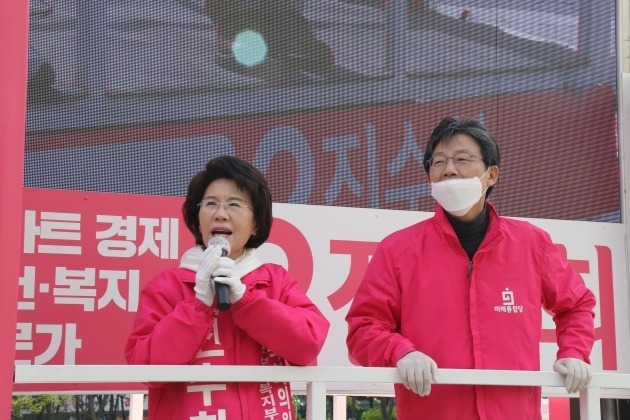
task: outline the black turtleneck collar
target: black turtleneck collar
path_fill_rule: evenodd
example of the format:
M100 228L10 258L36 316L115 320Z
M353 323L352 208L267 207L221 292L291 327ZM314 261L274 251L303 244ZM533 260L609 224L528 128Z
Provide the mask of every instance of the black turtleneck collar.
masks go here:
M485 204L483 210L475 219L466 222L456 219L447 212L446 213L447 217L451 224L458 238L460 243L470 259L471 259L481 243L486 233L489 221L489 217Z

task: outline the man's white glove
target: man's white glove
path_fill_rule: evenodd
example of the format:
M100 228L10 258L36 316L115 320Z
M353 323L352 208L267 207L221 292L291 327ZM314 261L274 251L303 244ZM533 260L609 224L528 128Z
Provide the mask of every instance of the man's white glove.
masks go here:
M208 248L202 253L201 261L198 267L195 279L196 283L194 289L196 297L201 301L208 306L211 306L213 302L215 293L214 283L211 279L212 274L218 266L222 251L221 247L213 246Z
M591 379L592 373L592 369L589 364L579 359L567 357L559 359L554 363L553 370L562 374L565 375L565 387L568 393L573 393L578 392L587 387Z
M404 386L409 390L421 396L428 396L431 390L431 383L438 383L438 368L436 362L428 356L418 351L413 351L402 357L397 363L397 367Z
M247 287L241 282L240 277L235 272L235 261L227 257L220 257L218 264L212 275L214 281L229 286L229 297L230 303L237 303L243 296Z

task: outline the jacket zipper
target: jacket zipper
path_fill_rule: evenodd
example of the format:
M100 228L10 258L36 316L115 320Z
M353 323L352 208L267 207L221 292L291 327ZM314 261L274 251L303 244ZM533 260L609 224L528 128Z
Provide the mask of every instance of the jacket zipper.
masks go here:
M466 277L469 278L471 275L474 268L474 264L472 260L470 260L469 263L468 269Z

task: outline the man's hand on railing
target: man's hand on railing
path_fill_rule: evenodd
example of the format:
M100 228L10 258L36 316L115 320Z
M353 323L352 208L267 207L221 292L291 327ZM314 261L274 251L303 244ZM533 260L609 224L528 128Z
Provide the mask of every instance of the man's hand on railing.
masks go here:
M438 368L436 362L428 356L418 351L413 351L402 357L397 363L397 367L404 386L409 390L421 396L428 396L431 390L431 383L438 383Z
M578 392L585 388L590 382L592 374L592 369L590 365L583 361L575 358L563 358L556 361L553 366L553 370L562 374L565 375L565 388L570 393Z

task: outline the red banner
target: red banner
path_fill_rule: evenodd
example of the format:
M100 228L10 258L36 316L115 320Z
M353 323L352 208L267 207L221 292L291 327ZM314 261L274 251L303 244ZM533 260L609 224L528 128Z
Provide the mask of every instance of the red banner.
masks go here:
M229 152L251 162L264 172L271 186L274 202L350 207L433 211L433 201L429 196L426 174L421 165L424 145L435 125L446 115L462 115L481 119L498 138L502 159L500 182L494 190L492 199L504 216L576 220L586 220L618 213L620 208L619 172L615 112L615 94L612 86L598 86L578 92L555 91L407 104L309 112L221 120L155 124L130 128L105 128L100 130L37 134L27 138L27 153L37 155L37 165L29 168L33 185L49 185L59 172L69 177L84 170L85 164L94 161L93 155L106 152L114 161L132 153L142 153L144 168L166 168L151 178L144 178L113 161L113 167L98 167L114 179L110 187L105 179L94 189L114 191L122 185L125 191L160 191L157 183L185 186L190 176L201 164L191 168L185 166L203 150L204 159ZM92 189L89 183L83 188L80 179L72 181L73 189ZM54 151L53 158L47 158L45 151ZM61 182L54 188L67 188Z
M124 346L137 308L139 291L149 278L161 271L178 265L181 252L180 246L187 248L194 245L192 237L178 217L182 199L168 197L120 195L50 190L26 190L24 200L24 233L17 331L16 364L124 364ZM111 385L95 389L112 389Z
M181 197L144 196L43 189L25 189L21 271L19 279L18 318L15 362L21 364L58 364L63 365L124 364L124 346L137 310L140 291L152 277L162 271L179 265L179 256L194 243L180 217ZM345 349L345 315L376 245L387 234L432 215L430 213L283 204L274 204L274 221L269 241L258 249L262 260L283 264L298 281L301 287L331 322L331 330L318 360L319 364L329 366L350 366ZM628 347L627 311L624 249L624 229L619 224L527 219L549 232L560 251L596 294L596 343L592 357L594 369L625 372L630 368L619 349ZM142 384L33 384L16 386L15 391L44 392L51 390L138 390ZM549 316L545 315L541 338L541 369L549 370L555 359L555 330ZM498 296L495 311L510 313L513 307L502 303Z

